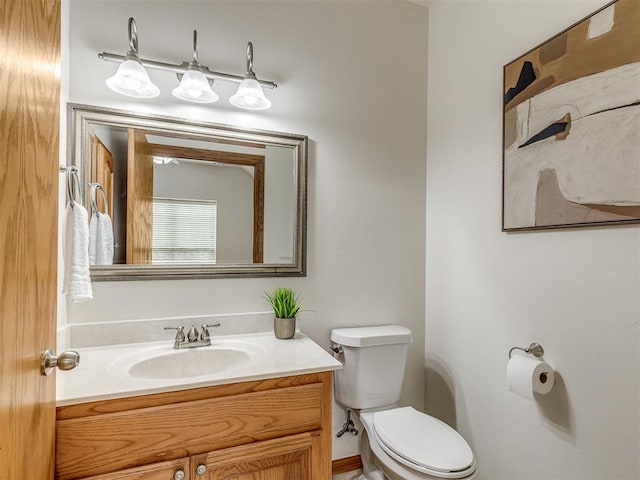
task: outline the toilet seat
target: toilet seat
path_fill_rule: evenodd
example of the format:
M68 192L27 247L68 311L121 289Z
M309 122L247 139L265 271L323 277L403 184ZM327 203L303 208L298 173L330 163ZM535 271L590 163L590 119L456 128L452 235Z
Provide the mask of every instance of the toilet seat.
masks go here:
M381 448L393 459L416 471L440 478L463 478L472 474L476 468L475 460L472 452L465 440L453 429L442 421L417 411L410 407L403 407L373 412L372 419L374 434Z

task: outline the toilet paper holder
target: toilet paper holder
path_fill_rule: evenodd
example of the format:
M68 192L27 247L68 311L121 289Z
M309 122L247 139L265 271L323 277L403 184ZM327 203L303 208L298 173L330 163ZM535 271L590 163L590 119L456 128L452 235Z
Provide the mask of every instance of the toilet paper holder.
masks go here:
M534 355L537 359L544 355L544 350L542 346L538 343L533 342L527 348L517 347L512 347L509 351L508 355L510 359L514 350L520 350L525 352L525 353Z

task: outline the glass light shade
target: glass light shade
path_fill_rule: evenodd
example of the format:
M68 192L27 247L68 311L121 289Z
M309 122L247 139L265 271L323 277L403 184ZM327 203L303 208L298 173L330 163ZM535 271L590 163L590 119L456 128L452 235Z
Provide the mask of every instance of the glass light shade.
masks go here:
M239 108L250 110L264 110L271 107L271 103L265 96L259 83L254 78L245 78L240 84L236 93L229 100L231 104Z
M106 80L107 86L114 91L123 95L140 98L152 98L158 96L160 91L156 85L152 83L144 67L138 61L129 59L123 62L119 67L116 74Z
M207 79L202 72L195 70L188 70L183 76L180 83L176 88L172 90L172 94L179 99L190 102L201 103L212 103L217 101L219 97L211 88Z

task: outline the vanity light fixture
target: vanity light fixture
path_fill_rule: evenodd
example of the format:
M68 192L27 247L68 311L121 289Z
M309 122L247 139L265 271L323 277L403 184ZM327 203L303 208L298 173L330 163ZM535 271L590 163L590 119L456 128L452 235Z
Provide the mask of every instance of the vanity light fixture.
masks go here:
M179 74L180 84L171 92L175 97L185 101L200 103L212 103L218 101L219 97L212 89L213 80L207 79L202 72L203 68L198 61L197 44L197 31L193 30L193 57L192 62L188 64L187 70L183 75Z
M254 110L264 110L271 107L271 102L266 98L253 70L253 47L251 42L249 42L247 48L246 65L247 71L236 93L229 100L231 104L239 108Z
M160 91L156 85L152 83L138 55L138 40L136 24L132 17L130 18L128 27L129 35L129 43L130 49L124 57L122 62L117 71L114 75L106 80L107 87L118 93L128 96L140 98L152 98L158 96Z
M271 103L264 94L263 88L275 89L278 85L273 82L258 79L253 71L253 47L251 42L248 43L246 63L248 72L243 76L213 71L198 62L197 31L193 31L193 61L174 64L140 58L138 54L138 38L135 20L131 16L128 27L130 51L124 56L106 52L99 53L98 56L101 60L121 63L116 74L107 80L107 85L113 90L124 95L141 98L151 98L159 95L159 89L151 81L144 67L176 73L181 83L171 92L175 97L185 101L197 103L213 103L219 99L218 95L212 90L213 80L221 80L240 84L237 91L230 99L230 103L236 107L251 110L263 110L270 107Z

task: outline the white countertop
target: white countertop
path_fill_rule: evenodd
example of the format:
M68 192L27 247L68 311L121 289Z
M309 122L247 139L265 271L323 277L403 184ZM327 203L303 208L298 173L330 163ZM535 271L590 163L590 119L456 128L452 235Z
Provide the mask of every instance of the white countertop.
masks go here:
M301 332L296 332L295 339L277 340L272 333L260 333L212 337L212 346L185 350L175 350L171 341L132 344L76 349L80 354L80 364L73 371L57 371L57 406L62 406L96 401L180 390L270 378L334 370L342 367L340 362ZM165 355L174 352L186 352L204 349L241 348L252 357L243 364L218 372L198 376L154 379L136 378L129 374L129 370L134 364L159 355Z

